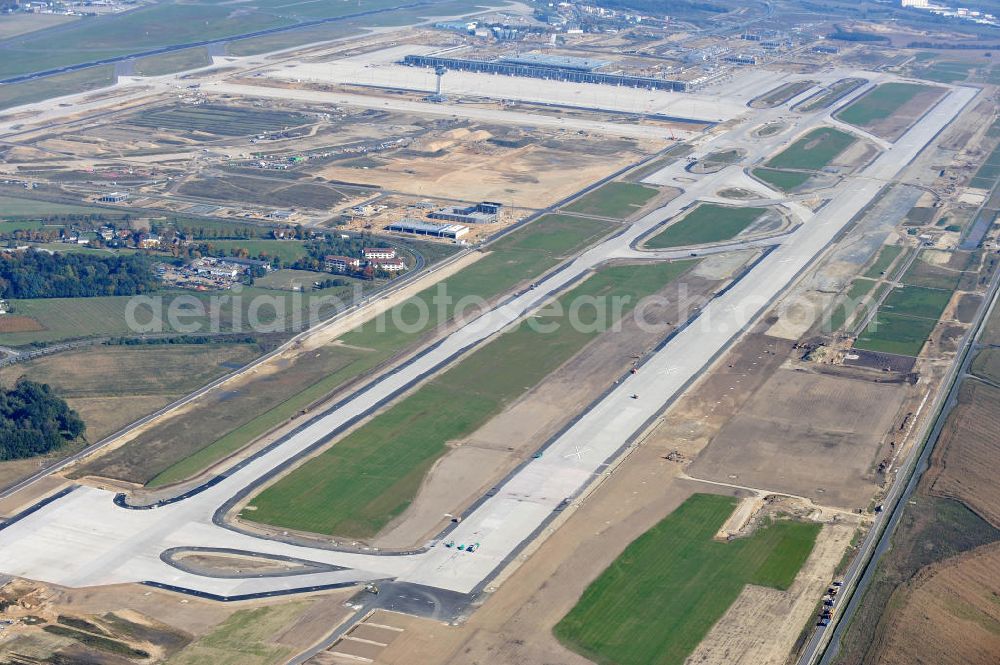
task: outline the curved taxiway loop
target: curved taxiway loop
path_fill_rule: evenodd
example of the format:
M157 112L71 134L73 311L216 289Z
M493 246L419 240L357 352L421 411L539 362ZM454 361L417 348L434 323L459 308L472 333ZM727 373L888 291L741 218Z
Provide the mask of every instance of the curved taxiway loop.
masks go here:
M624 379L546 445L544 456L526 463L491 495L480 500L450 532L450 540L480 544L474 554L437 544L411 554L383 556L376 552L348 551L293 545L243 533L213 522L218 513L345 428L463 352L524 316L604 262L633 253L632 243L740 177L738 166L694 179L680 196L577 257L539 283L537 288L516 295L422 352L404 366L364 388L259 455L225 473L209 487L182 500L148 510L127 510L115 505L113 493L91 487L75 488L0 527L0 572L72 587L138 582L224 600L339 587L365 580L390 579L460 594L476 593L546 525L569 498L582 491L721 353L814 261L852 220L978 93L976 89L956 87L894 144L853 177L850 188L817 211L797 210L801 223L736 282L716 296L697 316L649 356L640 372ZM160 559L165 550L194 547L227 548L336 566L338 570L277 577L212 578L177 569ZM757 112L754 123L712 138L712 149L745 148L752 163L781 148L781 140L751 138L752 127L788 111ZM829 113L816 113L793 120L798 132L822 121ZM654 176L657 181L684 176L683 165L677 162Z

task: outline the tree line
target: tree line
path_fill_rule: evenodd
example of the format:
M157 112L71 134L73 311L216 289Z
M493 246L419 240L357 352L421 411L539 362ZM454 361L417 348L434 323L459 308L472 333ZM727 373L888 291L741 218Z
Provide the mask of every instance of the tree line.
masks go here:
M66 442L79 438L85 432L85 424L76 412L46 384L42 384L22 378L11 389L5 389L0 385L0 460L20 459L45 454L57 448Z
M153 272L149 259L140 255L116 256L98 256L81 253L51 253L30 249L25 251L0 253L0 293L2 297L15 299L131 295L153 291L159 287L159 280Z

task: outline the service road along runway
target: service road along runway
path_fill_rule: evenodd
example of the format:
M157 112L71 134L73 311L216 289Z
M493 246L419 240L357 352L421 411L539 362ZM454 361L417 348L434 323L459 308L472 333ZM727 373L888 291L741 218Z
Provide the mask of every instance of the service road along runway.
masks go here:
M8 525L0 525L0 572L71 587L144 582L222 599L323 588L376 579L392 579L460 593L472 593L483 587L548 522L564 499L578 493L671 401L749 326L835 238L851 221L979 92L974 88L952 87L946 96L891 147L850 180L852 185L814 214L798 205L786 208L799 225L741 279L705 307L691 323L648 359L640 372L627 378L549 444L541 458L531 460L467 515L447 536L451 541L480 544L474 555L438 544L411 554L344 551L298 546L241 533L215 522L218 513L235 497L248 494L299 455L316 448L348 424L369 413L462 353L545 303L552 296L611 258L632 255L631 245L698 200L714 197L717 191L743 176L737 166L693 179L677 162L657 177L685 177L683 194L586 252L530 290L516 296L459 329L399 369L363 389L203 491L168 505L136 511L114 505L114 493L88 486L74 489ZM177 547L215 547L277 555L338 566L341 570L269 577L214 578L176 569L162 553ZM753 121L712 139L711 149L745 148L752 161L780 148L783 138L750 138L751 127L788 111L779 109L756 113ZM796 133L825 120L822 112L793 119ZM762 198L780 199L782 194L753 183Z

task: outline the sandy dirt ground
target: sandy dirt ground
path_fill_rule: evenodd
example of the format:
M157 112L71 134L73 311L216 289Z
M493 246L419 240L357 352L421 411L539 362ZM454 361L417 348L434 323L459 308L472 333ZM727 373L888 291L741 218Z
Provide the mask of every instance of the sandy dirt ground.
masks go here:
M28 506L68 485L68 481L58 476L50 476L38 480L22 490L0 500L0 516L13 516ZM0 476L0 482L13 482L18 478L27 476L38 469L38 459L20 460L9 464L20 464L21 468L12 471L9 477Z
M38 584L26 581L17 581L6 587L0 587L0 595L14 594L19 604L3 612L4 618L18 618L28 615L38 616L51 623L63 615L91 621L111 613L153 629L151 642L153 657L150 662L164 662L162 651L156 647L174 642L173 652L179 646L207 635L237 611L289 604L287 599L230 603L211 602L142 586L126 585L79 589L68 589ZM292 653L304 650L318 641L335 626L344 620L352 610L343 604L357 590L343 589L314 595L296 600L303 608L291 614L291 621L277 628L277 634L260 634L261 641L287 647ZM8 640L0 641L0 652L7 647L17 650L23 646L44 650L72 644L72 640L52 636L37 627L18 623L7 628L4 636L20 639L12 646ZM134 661L115 659L101 662L127 663ZM257 654L250 652L248 656L255 664ZM96 662L81 656L80 662ZM151 645L139 643L147 648Z
M747 404L719 433L689 471L693 477L736 484L807 497L819 503L845 508L865 507L876 489L873 471L881 455L882 443L902 404L905 391L902 385L815 374L795 369L781 369L757 391Z
M414 503L372 543L383 548L401 548L421 543L446 525L450 515L460 512L533 452L628 370L637 358L651 350L673 327L679 318L677 305L681 292L676 282L658 293L674 305L648 308L646 322L654 325L657 330L643 330L633 318L627 316L620 332L610 331L602 335L499 415L493 418L467 439L453 443L452 450L438 461L425 481ZM687 299L703 299L720 285L719 281L690 276L683 280Z
M908 665L912 663L932 663L936 665L990 665L996 663L1000 648L1000 604L996 601L1000 593L1000 577L996 574L1000 566L1000 543L992 543L923 570L910 584L905 594L905 603L894 619L891 633L879 651L877 662L884 665Z
M362 170L336 165L324 169L317 174L328 180L375 184L385 189L416 196L428 196L464 200L495 200L514 206L540 209L549 206L579 190L581 182L594 182L665 147L667 142L655 140L644 141L641 147L635 141L610 139L595 135L560 135L553 145L542 137L520 148L508 149L487 143L488 131L465 132L454 137L445 136L417 148L428 155L409 153L381 160L383 164Z
M687 661L691 665L783 665L814 608L817 598L821 597L852 538L855 528L847 524L826 524L818 536L813 551L789 588L784 591L751 585L746 587L726 613L711 630Z

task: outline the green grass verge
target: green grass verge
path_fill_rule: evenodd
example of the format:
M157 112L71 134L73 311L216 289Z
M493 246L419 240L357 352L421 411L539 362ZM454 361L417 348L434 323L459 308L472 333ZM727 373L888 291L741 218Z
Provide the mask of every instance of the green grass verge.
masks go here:
M33 318L44 329L30 332L0 333L0 345L19 346L34 343L52 343L69 339L167 332L192 332L172 327L170 318L171 306L178 308L179 316L176 321L181 328L191 324L197 326L196 332L237 332L249 330L251 310L261 326L278 328L269 332L291 331L297 314L304 320L308 320L310 304L295 293L250 287L238 292L199 293L167 291L139 296L114 296L75 298L46 298L11 301L15 315ZM353 287L349 285L312 291L309 296L327 296L348 303L353 295ZM219 303L219 330L215 330L211 315L213 299ZM320 305L319 314L322 319L333 313L332 304ZM148 329L134 329L130 323L130 315L134 322ZM133 298L140 298L138 306L129 305ZM106 250L85 250L93 252Z
M211 240L207 243L217 249L222 250L229 254L235 249L246 249L250 258L257 258L258 256L277 257L281 259L283 265L288 265L307 255L305 241L291 240ZM322 275L317 275L316 279L323 279Z
M605 221L555 214L545 216L490 245L486 256L438 284L425 290L397 306L384 319L381 331L377 321L369 322L339 338L343 343L378 350L397 349L421 336L438 323L438 316L433 316L422 326L415 325L420 311L425 310L436 313L439 309L435 296L444 292L448 297L440 306L442 320L449 320L461 304L492 299L512 289L525 280L540 275L610 231L616 225Z
M898 245L889 245L883 247L872 265L866 271L863 276L870 278L877 279L883 276L896 259L902 252L904 248Z
M580 309L580 326L571 326L565 316L555 312L527 319L531 324L558 324L555 332L541 332L537 326L523 324L498 337L414 393L256 496L240 517L275 526L363 539L373 536L410 504L431 464L445 452L447 442L467 436L583 348L607 326L596 326L598 315L610 323L615 313L605 307ZM627 298L620 313L628 313L640 298L656 292L690 267L693 262L619 266L602 270L558 299L565 313L581 297Z
M905 105L911 101L919 94L932 89L931 87L917 84L897 82L891 82L882 84L868 92L837 113L838 119L859 127L866 127L874 122L892 115Z
M801 112L809 112L829 107L839 100L866 83L865 79L855 78L846 78L836 82L828 87L825 92L820 92L810 97L806 100L798 104L793 110Z
M799 171L786 171L763 168L757 168L752 171L753 176L781 191L790 192L806 184L813 176L811 173Z
M211 441L191 455L175 461L158 471L147 484L153 487L162 486L188 478L234 452L348 381L377 366L408 345L417 341L437 323L435 296L442 288L453 300L441 304L441 320L449 320L464 299L488 300L508 291L521 282L544 272L608 232L614 225L608 222L565 215L547 215L513 232L491 245L488 255L436 285L425 290L394 308L382 319L383 325L371 321L341 336L337 354L347 355L339 367L317 382L250 418L220 437ZM412 319L409 315L422 309L435 313L421 327L401 325Z
M55 97L80 93L112 85L116 79L112 65L87 68L83 70L17 83L0 86L0 110L41 101Z
M768 209L751 207L732 207L713 204L699 204L679 221L670 225L663 231L643 243L645 247L655 249L718 242L734 238L738 234L746 229L765 213Z
M563 208L565 211L617 219L625 219L631 216L658 194L656 188L628 182L609 182Z
M733 511L738 501L731 497L696 493L656 526L631 543L609 568L589 586L577 604L554 628L555 636L566 646L596 662L623 665L667 665L684 663L714 624L720 619L748 583L781 589L787 589L812 550L820 525L782 520L763 526L750 537L724 543L712 538Z
M845 132L829 127L822 127L813 130L797 140L784 150L772 158L766 163L767 167L779 169L793 169L820 170L829 164L846 149L856 141L855 137Z
M207 47L198 47L137 59L134 65L134 73L141 76L157 76L175 73L202 67L212 64L212 59L209 57Z
M124 216L127 212L112 209L86 205L65 204L11 196L0 196L0 219L40 218L57 215L104 215L109 218L119 218Z

